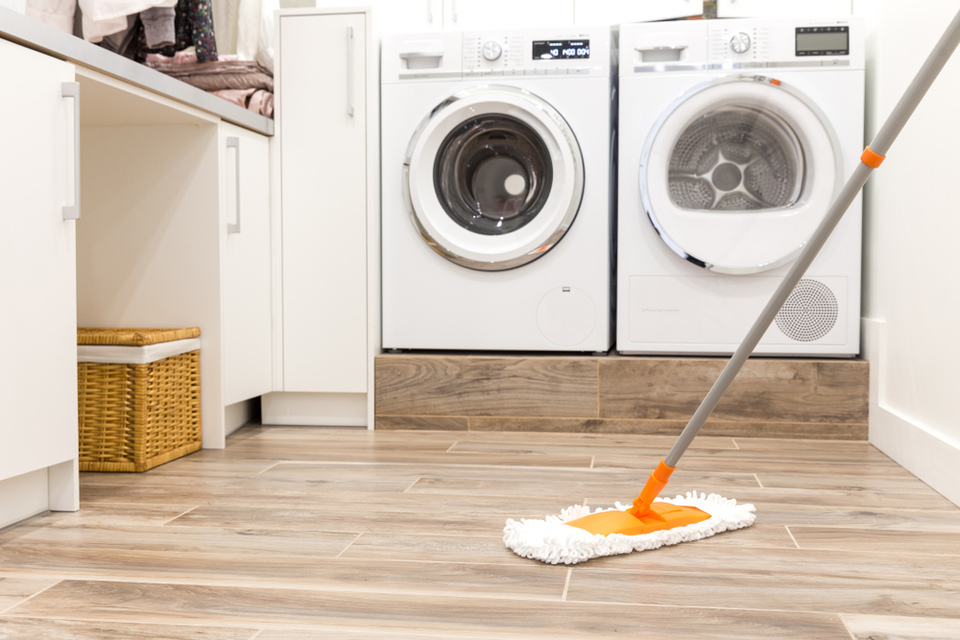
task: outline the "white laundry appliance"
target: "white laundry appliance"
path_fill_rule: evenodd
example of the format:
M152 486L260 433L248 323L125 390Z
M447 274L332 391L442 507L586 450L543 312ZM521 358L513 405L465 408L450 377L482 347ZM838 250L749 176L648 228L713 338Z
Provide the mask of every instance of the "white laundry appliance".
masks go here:
M382 345L388 349L408 349L605 352L612 346L612 168L615 64L609 28L560 28L383 36L381 63L382 251Z
M620 62L617 315L616 348L621 353L725 354L734 352L857 163L863 148L864 78L864 25L858 18L709 20L623 25L620 30ZM861 202L858 196L769 329L754 352L773 355L852 356L859 352L861 245Z

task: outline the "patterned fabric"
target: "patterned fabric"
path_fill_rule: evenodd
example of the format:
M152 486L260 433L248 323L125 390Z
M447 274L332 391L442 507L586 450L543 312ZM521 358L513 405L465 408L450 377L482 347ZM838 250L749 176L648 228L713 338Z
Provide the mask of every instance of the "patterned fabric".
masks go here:
M218 57L214 31L212 0L179 0L176 9L176 28L177 38L176 49L181 50L192 45L196 48L198 62L216 61Z

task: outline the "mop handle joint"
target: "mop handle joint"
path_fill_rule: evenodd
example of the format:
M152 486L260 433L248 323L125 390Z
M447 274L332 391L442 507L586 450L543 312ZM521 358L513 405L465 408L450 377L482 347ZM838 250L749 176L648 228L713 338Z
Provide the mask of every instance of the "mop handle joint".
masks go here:
M860 158L862 163L873 169L878 169L884 160L887 156L878 154L867 146Z

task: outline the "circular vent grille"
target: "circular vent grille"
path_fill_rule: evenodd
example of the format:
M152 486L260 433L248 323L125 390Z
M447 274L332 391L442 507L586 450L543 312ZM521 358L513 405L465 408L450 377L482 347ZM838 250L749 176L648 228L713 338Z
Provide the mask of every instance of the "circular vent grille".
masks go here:
M823 337L835 326L838 316L838 305L836 297L826 285L816 280L801 279L775 318L777 326L787 337L800 342L811 342Z

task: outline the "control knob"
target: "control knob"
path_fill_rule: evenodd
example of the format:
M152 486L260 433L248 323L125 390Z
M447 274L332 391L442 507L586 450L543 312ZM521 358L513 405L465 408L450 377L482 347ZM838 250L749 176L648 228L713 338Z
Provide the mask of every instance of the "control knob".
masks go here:
M499 59L502 53L502 48L500 44L493 40L485 42L482 46L482 55L484 59L491 62Z
M748 51L751 45L751 40L748 34L743 32L740 32L732 37L730 41L730 47L733 52L740 54Z

